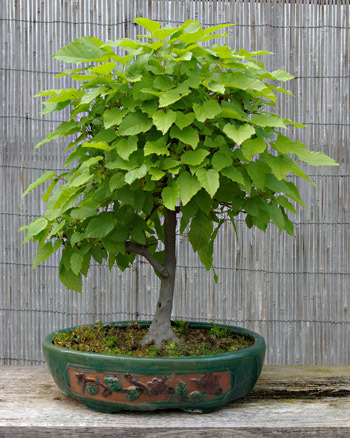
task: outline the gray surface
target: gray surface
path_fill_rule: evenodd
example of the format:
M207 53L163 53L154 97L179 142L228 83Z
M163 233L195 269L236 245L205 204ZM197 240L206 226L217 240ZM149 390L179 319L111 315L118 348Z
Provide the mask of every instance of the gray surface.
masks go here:
M63 164L63 145L52 144L33 152L33 146L64 118L65 112L41 117L41 99L32 98L41 89L71 86L66 81L54 79L55 73L66 67L50 57L52 53L78 36L91 34L105 41L140 32L132 23L135 15L179 23L188 17L206 24L233 22L238 24L229 29L229 42L232 47L275 52L273 56L262 58L270 70L283 67L297 77L289 85L296 98L285 96L278 102L281 112L290 118L308 124L308 128L290 133L306 143L310 148L328 153L340 162L340 168L307 168L317 185L317 189L306 183L299 183L302 195L310 209L301 211L295 218L296 238L281 234L271 226L266 235L256 230L247 230L242 217L237 221L238 241L231 225L226 224L219 236L215 253L215 263L219 281L217 285L189 249L185 238L179 240L175 314L177 318L227 321L256 330L266 337L268 346L267 364L350 364L348 335L350 327L349 162L350 139L349 78L350 2L223 0L206 1L130 0L16 0L2 0L0 10L1 63L0 68L0 249L0 364L36 364L42 362L41 341L46 333L56 329L97 320L149 319L153 313L157 297L158 281L146 264L139 260L133 269L123 274L115 269L93 266L82 294L67 292L58 280L57 259L53 257L33 271L31 267L35 251L31 245L20 246L23 233L16 233L19 227L35 218L43 209L40 189L22 200L23 190L47 168L60 169Z
M217 412L203 415L190 414L179 411L160 411L153 413L137 413L105 414L90 410L77 401L61 393L54 384L45 367L2 367L0 374L0 437L7 436L78 436L173 437L178 436L191 437L227 437L231 436L246 437L339 437L350 436L350 396L325 397L324 388L327 386L335 391L341 388L345 393L350 394L350 367L319 368L307 367L266 367L253 393L245 399L231 403ZM302 387L304 391L301 399L298 394ZM319 395L314 398L314 392L319 389ZM284 390L282 397L280 390Z

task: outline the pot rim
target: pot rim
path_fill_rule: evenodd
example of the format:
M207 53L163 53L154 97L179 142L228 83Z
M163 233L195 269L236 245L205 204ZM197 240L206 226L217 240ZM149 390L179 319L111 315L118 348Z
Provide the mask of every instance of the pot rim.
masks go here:
M240 334L253 338L254 344L240 350L229 352L198 356L170 356L148 357L138 357L123 355L112 355L90 352L78 351L54 345L52 341L56 333L64 333L75 329L82 326L92 326L98 324L96 323L83 324L54 331L45 336L43 343L43 348L49 350L63 353L72 357L76 356L83 357L91 357L91 355L100 360L105 360L109 361L118 359L138 362L143 361L151 362L158 361L174 361L191 362L208 359L211 360L220 360L234 356L239 357L252 353L255 351L260 352L266 350L266 343L264 338L259 334L249 329L244 328L227 324L214 324L219 327L226 327ZM102 326L113 325L126 325L133 322L136 322L143 326L151 325L151 321L117 321L113 322L105 322ZM204 328L212 326L214 323L193 321L186 321L193 327Z

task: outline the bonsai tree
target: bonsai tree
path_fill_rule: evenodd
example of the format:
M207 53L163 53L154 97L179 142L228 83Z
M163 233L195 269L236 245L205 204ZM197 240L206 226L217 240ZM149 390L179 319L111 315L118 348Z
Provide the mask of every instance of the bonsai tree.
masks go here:
M38 241L38 249L34 262L34 267L62 248L58 277L67 288L78 291L82 290L82 276L87 276L91 259L101 263L107 259L110 270L115 264L123 271L133 263L137 254L149 262L160 279L160 292L155 314L144 343L153 342L158 347L166 340L175 339L171 323L176 264L176 235L188 229L188 240L206 268L213 269L213 245L218 232L225 220L230 220L235 228L235 217L243 212L247 227L255 226L265 231L270 221L293 236L293 224L287 214L296 212L294 203L304 205L296 186L285 178L290 172L311 182L300 166L298 160L313 166L337 164L321 152L310 152L301 142L293 140L286 135L288 125L304 126L281 117L275 113L276 92L291 93L277 84L292 79L291 75L280 69L269 73L255 57L269 53L237 51L224 44L202 45L227 34L212 34L228 25L221 25L204 29L198 22L189 20L179 27L165 26L143 17L134 21L149 32L135 39L123 38L105 43L96 38L88 36L76 39L52 56L57 60L80 66L63 72L56 77L68 77L78 83L77 87L43 91L37 95L47 97L42 115L68 108L69 117L37 144L36 148L59 138L76 135L63 146L68 155L65 164L67 172L48 171L28 187L24 195L45 182L50 182L43 198L47 208L45 214L22 228L28 230L24 242Z

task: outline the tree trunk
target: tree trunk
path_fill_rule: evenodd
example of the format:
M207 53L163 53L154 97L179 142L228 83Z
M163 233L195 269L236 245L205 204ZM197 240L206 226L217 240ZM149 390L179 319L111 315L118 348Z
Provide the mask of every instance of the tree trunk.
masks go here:
M163 341L172 340L176 340L177 338L171 326L171 316L173 304L173 299L175 279L176 263L176 257L175 253L176 245L176 229L177 221L176 212L166 209L165 208L164 213L165 254L164 265L166 271L166 275L162 276L159 297L154 317L148 332L143 340L143 344L151 343L152 341L157 348L161 347Z

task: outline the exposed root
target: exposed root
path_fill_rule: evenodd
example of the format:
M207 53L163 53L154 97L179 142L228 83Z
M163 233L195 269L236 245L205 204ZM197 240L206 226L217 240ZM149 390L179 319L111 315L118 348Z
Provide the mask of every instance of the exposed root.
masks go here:
M156 348L161 348L163 342L168 341L173 341L175 342L178 338L169 324L160 323L154 322L150 327L148 332L145 336L142 341L142 345L153 343Z

